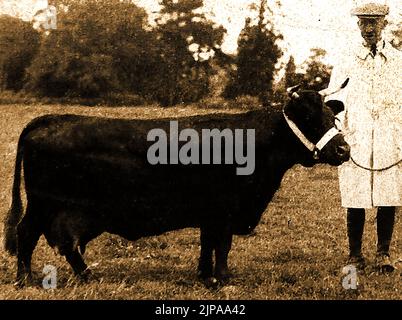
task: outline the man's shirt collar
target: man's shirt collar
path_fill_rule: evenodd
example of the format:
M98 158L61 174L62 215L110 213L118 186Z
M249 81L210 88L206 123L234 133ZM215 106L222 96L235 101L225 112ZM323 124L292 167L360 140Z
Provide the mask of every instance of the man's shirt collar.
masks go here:
M361 60L365 60L369 57L374 58L374 56L370 49L362 44L361 44L357 52L357 57L361 59ZM385 40L380 40L377 44L377 55L381 56L386 62L387 60L387 44Z

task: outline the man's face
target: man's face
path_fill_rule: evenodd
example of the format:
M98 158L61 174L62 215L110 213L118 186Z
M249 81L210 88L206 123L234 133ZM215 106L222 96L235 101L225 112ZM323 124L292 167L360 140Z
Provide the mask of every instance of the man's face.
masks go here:
M361 34L363 38L368 45L372 45L377 44L377 43L381 38L381 34L387 24L387 22L384 17L359 17L359 19L358 24L361 31Z

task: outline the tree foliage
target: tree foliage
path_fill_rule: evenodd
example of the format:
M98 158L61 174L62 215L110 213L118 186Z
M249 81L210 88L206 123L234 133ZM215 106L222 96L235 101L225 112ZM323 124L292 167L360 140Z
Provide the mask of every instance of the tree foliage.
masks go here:
M304 79L304 74L300 73L296 71L296 66L295 61L293 56L290 56L289 60L285 68L284 83L285 88L287 88L303 83Z
M29 71L30 77L29 88L46 95L94 97L118 90L133 92L166 105L195 101L209 93L209 78L212 71L210 62L214 48L219 48L224 34L224 28L215 26L199 9L203 6L203 0L161 0L162 7L156 26L152 30L147 23L147 16L144 10L134 5L131 0L90 0L86 1L72 0L55 0L51 3L58 8L58 28L44 37L38 54Z
M24 81L26 69L29 65L37 50L39 45L39 35L37 31L33 29L31 24L7 15L0 15L0 87L16 91L22 89Z
M151 55L155 57L155 62L151 71L150 82L146 90L149 95L164 105L170 105L187 102L197 101L209 93L209 78L212 72L211 63L215 48L220 48L225 30L207 19L205 15L199 10L203 5L203 0L161 0L161 15L157 21L157 26L154 31L156 37L155 46L151 51Z
M246 19L244 27L238 39L238 54L236 60L236 67L232 74L232 78L225 91L226 97L232 98L241 95L246 95L262 97L271 93L272 89L272 83L276 69L275 66L282 54L281 50L277 44L277 40L281 39L282 36L274 32L272 24L266 21L266 13L269 9L265 0L260 0L257 24L253 24L253 21L249 18Z
M64 0L54 2L58 9L57 22L57 29L52 31L47 35L43 33L40 49L29 69L29 79L28 88L43 95L54 96L68 96L97 97L118 90L139 90L137 80L140 76L143 61L147 56L147 47L151 38L145 28L147 21L147 15L144 10L136 6L129 0L100 0L72 1Z
M332 67L324 63L323 60L326 54L326 50L319 48L312 48L311 51L311 55L303 63L300 67L300 71L297 71L294 58L293 56L290 57L288 62L285 68L285 73L282 86L285 88L288 88L300 84L305 88L308 88L314 90L320 90L327 87L329 83Z
M329 83L332 68L323 62L323 58L325 57L326 53L325 49L317 48L311 49L311 54L304 64L306 65L304 80L304 85L310 89L319 91L320 90L327 87Z

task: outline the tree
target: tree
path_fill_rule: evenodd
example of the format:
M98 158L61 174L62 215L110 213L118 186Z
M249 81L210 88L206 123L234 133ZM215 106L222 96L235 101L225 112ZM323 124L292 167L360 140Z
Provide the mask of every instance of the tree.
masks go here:
M317 90L318 91L327 87L329 83L332 67L328 66L322 61L326 54L326 50L319 48L311 48L311 54L309 58L304 62L305 67L304 86L313 90Z
M258 10L258 17L256 26L252 23L252 19L247 18L243 29L238 40L238 54L236 58L236 67L233 71L232 78L225 91L226 97L231 98L241 95L247 95L256 96L263 99L263 97L270 94L272 90L272 83L276 69L275 66L278 60L282 55L282 51L276 43L278 39L282 39L282 36L275 33L272 24L265 20L266 12L269 9L266 0L260 0L260 4Z
M296 66L295 61L293 56L290 56L289 60L285 68L284 83L285 88L287 88L303 83L304 79L304 74L299 72L296 72Z
M294 85L294 76L296 73L296 68L295 61L293 56L290 56L290 57L285 69L285 73L284 77L285 85L286 87L290 87Z
M37 31L33 29L31 24L14 17L6 15L0 15L0 22L0 87L16 91L21 89L23 86L26 73L26 69L35 55L39 45L39 35Z
M168 105L196 101L209 93L209 78L212 72L211 63L215 48L220 48L225 30L221 26L217 26L206 18L205 14L200 11L203 5L203 0L161 0L162 7L155 31L156 35L156 45L153 49L151 55L155 57L155 63L149 79L149 85L146 89L149 95L157 100L163 105Z
M57 30L51 30L49 34L43 32L40 49L29 70L29 79L28 88L42 95L55 96L65 96L96 97L116 91L130 90L134 92L140 90L137 80L144 76L142 65L147 63L147 48L150 44L151 35L144 28L147 23L147 16L145 10L138 7L129 0L95 0L79 1L61 0L50 3L57 7Z

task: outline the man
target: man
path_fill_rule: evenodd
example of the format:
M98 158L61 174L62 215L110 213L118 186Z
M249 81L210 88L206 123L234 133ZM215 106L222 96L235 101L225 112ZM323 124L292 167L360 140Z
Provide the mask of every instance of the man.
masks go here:
M363 41L356 46L343 62L333 68L329 88L334 87L349 77L349 85L344 90L328 98L340 100L345 104L345 111L340 119L340 125L351 148L351 160L339 167L339 177L342 205L347 208L347 231L349 242L349 264L353 264L360 269L364 268L365 262L362 253L362 238L365 220L365 209L377 208L377 249L376 264L381 272L390 272L394 270L389 251L393 233L396 207L402 204L402 94L402 54L381 37L387 24L385 17L389 11L388 6L370 3L354 9L351 14L358 17L358 23Z

